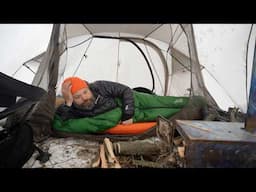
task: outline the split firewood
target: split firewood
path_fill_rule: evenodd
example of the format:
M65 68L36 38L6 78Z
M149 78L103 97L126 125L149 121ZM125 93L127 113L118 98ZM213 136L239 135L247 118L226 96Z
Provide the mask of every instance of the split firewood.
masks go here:
M99 147L95 154L95 156L92 160L91 163L91 167L94 168L101 166L100 165L100 149Z
M174 145L175 143L175 146L179 146L183 140L183 138L181 136L177 136L179 137L175 137L173 140Z
M100 158L100 156L98 156L97 159L96 158L94 162L93 160L92 167L93 168L95 168L100 166L100 161L101 163Z
M177 147L178 153L181 158L184 158L185 147Z
M114 163L114 157L115 157L114 153L112 149L112 144L108 138L105 138L104 141L104 148L106 149L105 152L107 157L107 161L110 163Z
M108 168L108 166L105 155L104 145L102 143L100 146L100 154L101 168Z
M116 157L114 154L113 150L113 146L111 142L108 138L105 138L104 141L105 152L107 156L108 163L110 163L111 168L121 168L121 166Z

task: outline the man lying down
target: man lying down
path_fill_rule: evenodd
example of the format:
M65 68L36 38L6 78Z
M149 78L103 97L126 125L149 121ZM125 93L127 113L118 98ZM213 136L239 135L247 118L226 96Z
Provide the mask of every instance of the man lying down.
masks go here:
M189 97L160 96L139 92L136 91L125 85L119 83L108 81L97 81L90 83L77 77L68 77L62 84L62 93L65 103L61 105L57 108L53 124L53 128L58 131L62 131L74 133L100 133L105 131L118 125L128 125L141 122L155 122L158 116L160 115L168 119L181 110L189 101Z

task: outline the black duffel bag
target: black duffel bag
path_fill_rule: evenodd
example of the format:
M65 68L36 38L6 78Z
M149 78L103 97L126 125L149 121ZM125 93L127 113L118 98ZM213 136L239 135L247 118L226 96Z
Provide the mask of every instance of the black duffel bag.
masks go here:
M19 168L23 166L29 159L33 153L35 148L33 142L33 134L32 129L28 124L24 123L23 124L19 124L14 127L12 127L12 130L5 130L5 129L0 132L0 167L3 168Z
M40 156L39 161L41 157L47 153L44 153L34 145L33 138L33 130L27 122L27 118L30 114L33 108L36 104L46 93L46 91L38 87L30 85L26 83L19 81L4 74L0 72L0 107L5 107L0 113L0 120L4 121L3 125L0 126L0 168L21 168L31 156L36 148L38 150ZM10 118L19 110L23 110L24 114L22 118L18 120L14 118ZM17 97L22 97L17 101L16 103ZM24 112L24 108L27 109Z

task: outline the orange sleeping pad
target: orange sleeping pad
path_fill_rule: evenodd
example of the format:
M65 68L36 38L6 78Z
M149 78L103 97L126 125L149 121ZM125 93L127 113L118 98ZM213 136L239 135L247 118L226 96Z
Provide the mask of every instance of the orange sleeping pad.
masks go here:
M156 125L156 122L141 122L139 123L135 123L127 125L118 124L118 125L105 131L105 133L114 134L126 134L124 135L131 134L140 134L146 131Z

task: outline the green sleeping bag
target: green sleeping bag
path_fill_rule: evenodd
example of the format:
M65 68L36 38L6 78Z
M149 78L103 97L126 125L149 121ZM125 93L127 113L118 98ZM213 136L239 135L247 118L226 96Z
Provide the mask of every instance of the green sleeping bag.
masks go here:
M146 122L155 121L158 116L160 115L164 117L169 118L181 110L188 102L189 98L187 97L162 96L152 95L135 91L134 90L135 112L133 118L133 122ZM71 119L64 121L56 114L53 121L53 129L58 131L62 131L76 133L95 133L104 131L117 125L121 118L122 114L121 105L122 105L121 100L117 99L118 107L114 109L99 115L92 117L88 117L76 119Z

